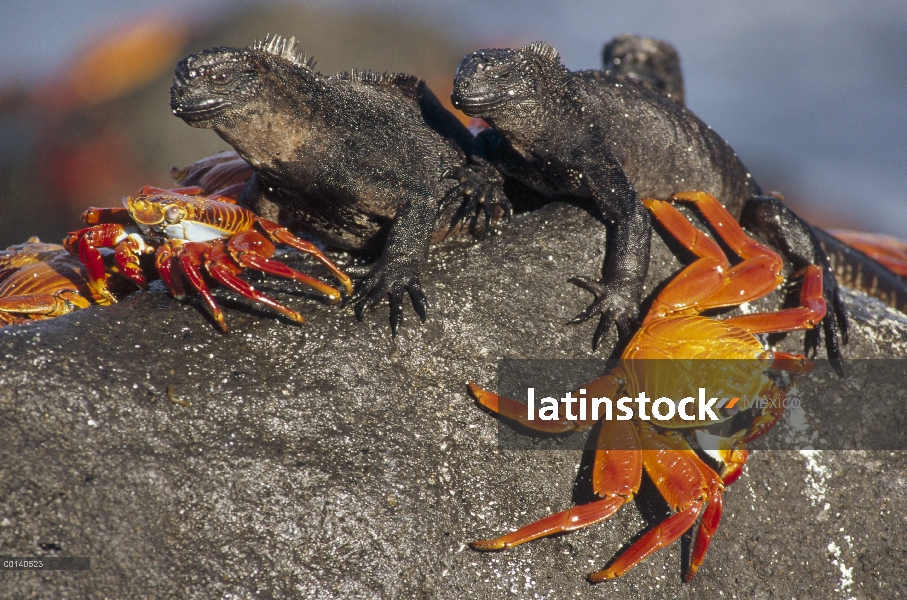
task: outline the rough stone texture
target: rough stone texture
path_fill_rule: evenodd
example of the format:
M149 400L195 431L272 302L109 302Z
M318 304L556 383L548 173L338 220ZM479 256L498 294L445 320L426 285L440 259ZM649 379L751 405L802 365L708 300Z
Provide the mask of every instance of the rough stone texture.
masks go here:
M590 498L580 451L499 451L496 446L497 421L466 396L466 380L494 387L497 358L588 358L594 324L564 326L591 298L564 280L570 275L600 272L605 229L582 209L558 204L518 217L498 235L435 250L424 286L432 304L429 321L420 326L410 310L398 339L390 338L386 306L357 323L351 313L307 300L296 292L276 294L311 317L307 326L295 326L219 292L233 333L220 335L195 304L181 305L160 290L137 294L116 306L85 311L50 321L0 331L0 554L91 556L91 572L0 572L0 596L14 598L283 598L718 598L893 598L907 596L907 492L907 453L886 451L753 451L746 475L725 494L725 517L695 581L681 584L683 546L679 542L654 555L616 582L591 585L584 579L665 513L650 489L605 524L498 553L477 553L465 545ZM905 356L907 317L846 289L854 325L847 357ZM657 243L649 290L680 264ZM797 351L803 336L795 333L781 347ZM269 278L261 287L292 289Z

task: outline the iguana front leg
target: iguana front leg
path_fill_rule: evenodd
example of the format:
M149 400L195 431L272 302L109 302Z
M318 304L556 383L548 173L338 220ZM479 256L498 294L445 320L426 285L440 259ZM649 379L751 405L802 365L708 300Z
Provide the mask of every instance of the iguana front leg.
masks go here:
M259 182L258 174L253 174L248 181L240 197L238 204L253 211L260 216L275 222L280 222L280 210L279 205L267 198Z
M407 292L417 313L424 323L426 316L427 301L421 287L419 278L427 259L430 241L439 210L438 202L425 190L420 190L417 196L404 205L390 229L381 255L346 303L356 303L356 316L361 321L365 311L371 309L386 296L390 295L390 321L393 336L402 320L403 290Z
M606 255L602 279L598 281L587 277L578 276L568 280L595 294L596 299L588 308L570 322L577 323L587 320L595 314L601 315L593 340L593 347L597 348L609 330L612 322L616 324L621 341L628 339L638 318L644 283L648 270L652 227L649 215L641 201L636 190L617 161L611 157L600 163L584 165L582 176L605 219L608 231Z
M481 205L484 212L486 227L490 225L495 217L495 210L500 208L503 218L511 220L514 208L503 190L504 178L486 159L476 156L471 156L466 165L450 168L442 178L457 181L457 187L447 194L443 208L452 202L461 202L455 218L464 227L474 216L477 208Z

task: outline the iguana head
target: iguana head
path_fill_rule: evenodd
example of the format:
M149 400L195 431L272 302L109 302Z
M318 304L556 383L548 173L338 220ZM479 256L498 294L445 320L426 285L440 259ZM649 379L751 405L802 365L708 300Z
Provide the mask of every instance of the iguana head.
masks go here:
M605 45L602 54L604 71L619 75L623 75L632 81L644 84L666 95L683 106L684 100L684 87L679 55L673 46L661 40L629 34L621 34Z
M559 55L553 47L543 42L537 42L520 49L486 49L467 55L459 64L451 98L454 106L471 116L482 118L492 122L508 115L512 115L543 101L546 88L559 84L559 76L565 69L560 62Z
M213 128L227 120L235 113L241 111L250 97L255 98L262 85L256 62L248 49L217 48L190 55L180 62L175 72L171 93L171 111L194 127Z
M259 103L263 91L276 76L277 70L301 68L306 74L312 71L312 61L297 53L295 38L284 39L279 36L267 37L262 42L258 42L247 48L216 48L190 55L178 64L171 89L171 111L194 127L220 129L239 117L248 118L250 105Z

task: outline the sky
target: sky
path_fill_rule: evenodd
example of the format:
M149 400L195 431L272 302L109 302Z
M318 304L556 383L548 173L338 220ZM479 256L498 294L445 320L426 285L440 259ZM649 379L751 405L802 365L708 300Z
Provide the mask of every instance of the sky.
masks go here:
M388 0L336 0L309 4L341 10L386 10L433 22L479 47L491 44L521 45L541 38L557 47L570 69L599 68L602 42L624 31L665 38L679 49L685 74L688 106L728 140L764 187L778 186L793 202L804 202L802 212L815 221L829 214L853 227L907 237L907 2L903 0L843 0L832 2L777 0L763 2L720 0L608 2L551 0L535 3L514 0L426 1ZM241 4L241 0L79 0L41 0L25 3L2 0L0 7L0 83L42 81L62 61L100 32L113 30L117 24L158 11L201 23L212 15Z

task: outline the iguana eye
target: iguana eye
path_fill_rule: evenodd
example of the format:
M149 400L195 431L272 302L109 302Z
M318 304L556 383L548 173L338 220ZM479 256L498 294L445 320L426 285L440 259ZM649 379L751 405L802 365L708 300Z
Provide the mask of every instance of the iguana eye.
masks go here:
M227 72L218 72L210 71L206 74L211 82L217 84L222 85L230 82L232 78L231 74Z

